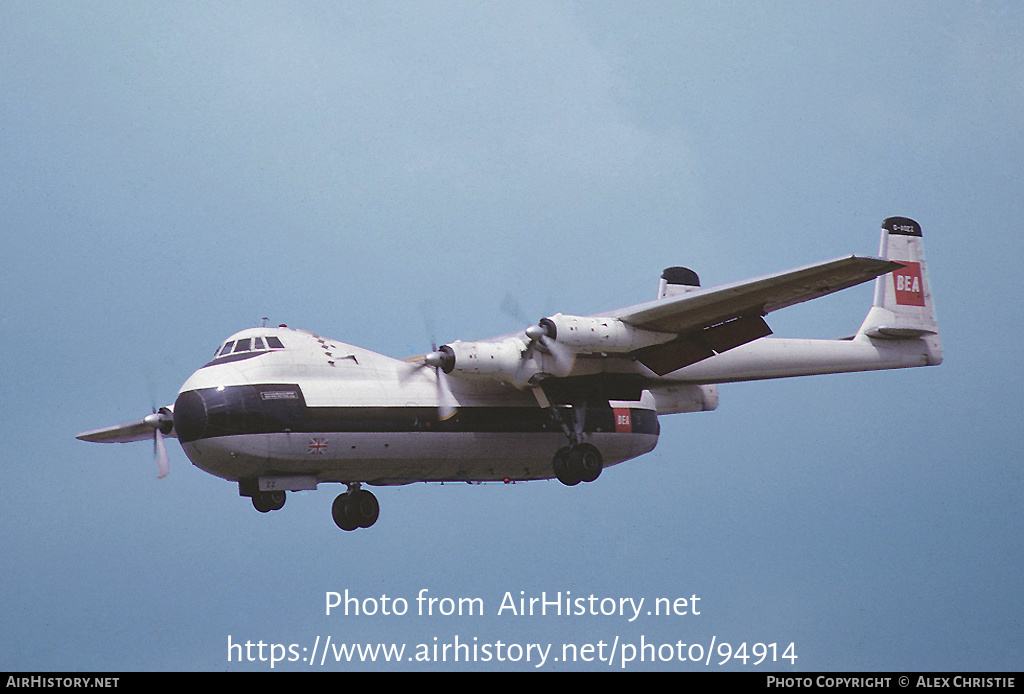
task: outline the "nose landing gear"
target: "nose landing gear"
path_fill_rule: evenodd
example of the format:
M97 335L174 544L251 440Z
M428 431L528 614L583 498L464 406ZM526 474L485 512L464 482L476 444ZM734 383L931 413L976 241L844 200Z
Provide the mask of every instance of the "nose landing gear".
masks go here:
M277 490L273 491L256 491L251 497L253 505L258 512L265 513L272 511L279 510L284 506L286 499L286 492L282 490Z
M361 483L349 483L347 491L337 497L332 506L332 517L337 526L343 530L350 531L360 528L367 528L373 525L378 519L380 507L377 498L370 492L361 488ZM285 505L286 493L283 489L266 491L260 490L256 479L245 479L239 481L239 495L250 497L254 508L262 513L279 510Z

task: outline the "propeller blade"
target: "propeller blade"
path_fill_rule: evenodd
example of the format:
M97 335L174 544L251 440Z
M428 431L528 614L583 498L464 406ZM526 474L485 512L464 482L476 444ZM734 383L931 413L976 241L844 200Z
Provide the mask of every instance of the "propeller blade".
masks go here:
M503 314L512 318L518 323L525 323L529 320L526 316L526 314L515 299L511 294L506 294L503 299L500 305L500 309Z
M541 342L552 357L557 370L556 376L566 376L572 369L576 355L572 349L552 338L545 335L541 337Z
M158 479L162 479L169 474L169 458L164 439L163 429L173 422L172 416L166 408L161 409L146 417L143 421L153 429L154 447L154 454L156 458L158 470Z
M438 416L441 421L447 420L456 414L457 404L448 383L447 376L441 368L436 369L438 389Z
M154 445L158 471L158 479L162 479L169 474L169 458L163 434L159 428L154 429Z
M432 351L427 354L412 358L406 360L408 367L400 371L398 377L400 383L406 383L423 369L432 369L435 373L437 389L438 413L439 420L443 421L452 417L456 412L458 403L452 393L447 378L447 373L453 368L455 356L450 347L443 345L439 348L432 344Z
M419 373L421 369L425 368L427 365L423 357L407 360L407 366L401 367L398 372L398 379L401 384L405 384Z
M538 343L552 357L552 361L555 367L555 376L567 376L572 369L577 354L571 348L557 341L555 325L551 320L545 318L525 330L525 334L529 342L524 358L528 358L529 350Z

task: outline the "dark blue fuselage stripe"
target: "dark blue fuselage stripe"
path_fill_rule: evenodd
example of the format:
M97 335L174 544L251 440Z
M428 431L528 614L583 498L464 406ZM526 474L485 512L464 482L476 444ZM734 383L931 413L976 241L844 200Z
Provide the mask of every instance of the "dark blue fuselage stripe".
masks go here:
M174 413L177 436L184 442L213 437L247 434L284 433L347 433L454 432L490 433L562 433L562 428L550 410L537 407L461 407L451 418L441 420L435 407L307 407L296 384L275 385L232 386L221 390L209 389L182 392L175 405ZM615 413L610 407L587 408L584 432L616 432ZM644 409L631 409L631 432L638 434L659 434L659 427L656 412Z

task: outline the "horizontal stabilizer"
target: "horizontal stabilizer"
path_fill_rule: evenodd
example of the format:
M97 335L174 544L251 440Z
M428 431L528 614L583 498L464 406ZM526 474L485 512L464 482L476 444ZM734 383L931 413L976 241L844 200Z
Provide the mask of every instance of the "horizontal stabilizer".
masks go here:
M937 330L915 327L911 327L895 325L890 326L884 325L880 325L867 328L864 332L871 337L900 339L915 338L938 334Z

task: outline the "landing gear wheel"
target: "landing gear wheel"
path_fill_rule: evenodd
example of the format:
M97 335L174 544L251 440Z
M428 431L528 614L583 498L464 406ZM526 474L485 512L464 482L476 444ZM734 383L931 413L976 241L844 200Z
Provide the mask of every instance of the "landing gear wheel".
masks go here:
M276 491L260 492L253 493L252 502L257 511L264 513L271 511L279 510L284 506L286 499L286 492L282 490L274 490Z
M556 478L565 485L570 486L574 486L580 482L581 478L574 473L570 464L570 460L573 454L574 448L564 447L558 450L555 455L553 461L553 465Z
M358 489L338 495L332 506L332 517L337 526L343 530L350 531L360 527L367 528L373 525L379 517L379 502L373 494L367 490Z
M579 473L580 481L587 482L591 482L597 479L603 468L603 460L601 455L597 448L593 445L584 443L576 447L576 452L579 454L575 464L579 467L573 469ZM570 460L573 461L573 456L570 456Z
M556 479L568 486L574 486L581 482L591 482L597 479L603 468L603 459L598 449L590 444L585 443L567 447L563 447L554 455L553 464Z
M284 506L286 499L286 492L283 490L274 490L276 491L265 492L266 496L269 498L272 511L279 510Z
M349 498L346 504L346 515L357 522L358 527L368 528L376 522L379 516L379 503L375 496L370 492L366 490L357 490L349 494Z
M346 514L346 507L349 496L348 491L339 495L332 504L332 516L334 521L339 528L346 531L351 531L359 527L357 523L352 521Z

